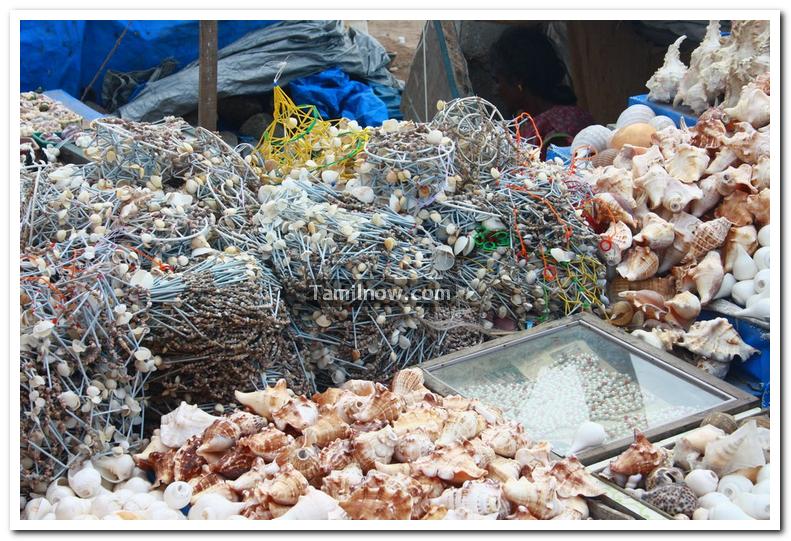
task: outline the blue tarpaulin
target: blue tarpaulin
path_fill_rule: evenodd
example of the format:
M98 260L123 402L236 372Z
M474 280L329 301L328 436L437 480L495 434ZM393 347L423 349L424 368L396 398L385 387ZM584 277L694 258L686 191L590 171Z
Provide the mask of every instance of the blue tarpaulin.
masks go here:
M114 54L97 78L92 88L96 96L100 96L102 82L107 69L124 72L155 67L168 57L176 59L179 69L198 58L199 21L176 21L156 20L134 21L99 20L77 21L38 20L34 21L21 21L20 31L21 57L21 91L60 88L79 98L85 87L91 82L105 58L127 26L127 31ZM278 21L218 21L218 47L222 48L250 32L273 24Z
M314 104L323 118L330 119L343 117L357 120L361 125L370 126L378 126L389 117L385 103L375 95L371 87L359 82L351 80L349 76L338 68L331 68L320 73L294 80L289 85L287 90L294 102L298 104Z

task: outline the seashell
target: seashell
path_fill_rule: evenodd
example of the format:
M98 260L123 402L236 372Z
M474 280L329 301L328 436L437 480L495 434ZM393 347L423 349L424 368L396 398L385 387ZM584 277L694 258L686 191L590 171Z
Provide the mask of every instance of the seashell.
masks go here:
M483 443L490 447L496 454L508 458L513 458L517 450L525 441L524 427L520 424L516 423L503 423L489 427L480 432L480 437Z
M103 479L111 483L118 483L126 480L132 477L135 467L135 462L132 456L127 454L105 456L95 460L93 464L100 474Z
M700 507L694 511L692 516L692 520L707 520L709 515L709 510L705 508L701 507Z
M307 493L300 496L297 503L286 512L278 517L277 520L327 520L330 515L345 515L345 511L340 507L339 502L332 497L319 490L313 488L309 488Z
M625 299L642 312L650 319L662 320L667 312L665 305L664 298L657 292L650 290L641 290L639 291L628 291L620 293L619 296Z
M725 298L730 296L733 288L737 282L731 273L726 273L723 278L723 280L717 293L715 294L714 299L718 299Z
M748 206L748 201L749 197L747 193L737 190L732 193L723 199L719 206L715 210L715 216L719 218L727 218L734 226L745 226L753 223L754 219L753 215Z
M376 388L374 382L366 380L348 380L340 387L343 389L351 392L358 396L371 397L376 394Z
M688 129L678 129L674 127L668 127L656 132L652 137L652 143L658 147L662 156L666 159L670 159L675 153L677 147L683 144L690 144L693 135Z
M635 430L634 441L627 450L622 453L615 460L610 463L610 471L614 473L628 475L640 474L644 476L648 474L654 469L664 464L667 459L666 453L663 449L653 446L648 439L639 430Z
M239 447L247 448L253 454L262 458L267 461L272 461L280 452L294 444L294 438L271 425L270 425L260 432L240 439L238 443Z
M321 490L336 499L341 501L346 500L353 491L362 484L365 478L361 470L357 464L353 463L344 468L331 471L322 480Z
M241 428L235 423L227 418L220 418L215 421L204 431L201 446L197 448L199 453L216 453L225 451L234 445L241 435Z
M701 454L705 453L706 448L709 443L718 440L726 435L724 431L712 425L704 425L691 431L684 436L683 439L688 446L695 451Z
M234 495L227 481L213 471L191 479L188 484L192 487L192 494L189 503L194 504L200 496L210 493L217 493L229 500L234 500Z
M734 124L735 132L731 137L723 139L723 143L733 151L739 159L746 163L757 163L760 157L770 155L770 142L769 133L758 131L748 122L739 122Z
M700 217L715 207L721 201L722 197L719 191L720 181L715 175L711 175L704 178L699 182L698 186L702 192L702 198L693 201L690 213L696 217Z
M459 441L468 440L473 438L481 432L485 426L485 421L474 411L466 410L468 411L450 411L441 433L435 442L439 446L449 446Z
M613 166L608 166L598 171L595 177L595 188L598 192L615 194L631 209L635 208L637 204L635 200L633 191L634 187L634 181L630 172L626 170Z
M430 500L431 505L442 506L449 510L463 510L480 515L497 514L500 518L508 514L508 507L503 497L499 482L488 480L482 481L469 481L459 488L450 488L446 490L438 497Z
M730 363L724 362L720 362L706 358L701 358L697 360L696 367L701 370L720 379L724 379L726 376L730 368Z
M67 496L62 498L59 502L54 505L54 511L55 517L59 520L71 520L88 513L90 511L91 503L90 499L84 499L73 496Z
M650 248L641 246L635 246L627 252L627 254L623 261L616 267L617 272L624 278L630 281L644 280L655 275L659 266L659 258Z
M264 429L268 423L265 418L243 411L236 411L229 416L228 419L239 427L241 436L246 436L258 433Z
M274 387L268 387L262 390L246 393L235 391L236 400L241 404L249 408L255 413L265 418L269 421L273 421L273 413L285 405L293 399L293 393L287 387L287 383L285 379L280 379Z
M170 509L179 510L185 507L190 503L193 491L193 487L189 483L181 481L170 483L165 489L163 499L165 503Z
M734 357L738 356L745 360L758 351L743 342L733 326L724 318L717 318L706 321L700 321L693 324L679 345L698 355L720 362L730 362Z
M723 265L724 269L728 272L732 271L734 261L738 252L735 250L736 244L741 245L748 254L754 254L758 245L756 228L752 224L740 227L732 227L729 232L722 249Z
M414 468L429 477L435 477L454 485L460 485L465 481L482 478L486 474L486 470L479 468L475 461L476 449L469 441L437 449L432 453L413 463Z
M573 140L571 145L572 153L578 148L582 146L589 146L597 152L601 152L608 148L613 132L607 127L600 125L591 125L579 131Z
M685 183L690 183L697 182L709 165L709 156L705 149L696 147L691 145L684 144L679 146L673 156L665 162L665 168L671 176Z
M652 144L652 136L657 132L650 124L643 122L638 122L619 128L613 134L609 144L609 148L620 149L626 144L635 146L649 148Z
M742 306L746 305L747 300L755 294L754 281L752 280L743 280L745 281L740 281L735 284L732 289L731 294L732 299L738 304Z
M733 248L732 272L735 279L741 281L748 280L752 280L758 271L756 263L745 250L743 246L737 243Z
M102 477L100 473L93 465L90 461L84 461L81 465L76 467L72 466L68 471L68 482L69 486L78 497L87 499L94 497L100 493L101 487Z
M631 227L635 227L636 223L631 214L625 210L612 194L606 193L597 193L592 197L593 209L593 214L596 221L601 224L608 224L615 221L621 221Z
M556 489L556 482L554 478L546 478L539 482L530 482L526 477L522 477L518 480L509 480L503 486L503 494L507 500L517 505L524 505L533 516L539 519L550 519L562 512L564 504L557 498Z
M498 456L491 447L485 444L479 436L468 441L474 451L473 458L477 466L481 468L485 468Z
M338 469L343 469L353 462L352 450L353 451L351 440L341 439L337 439L322 449L319 454L319 459L322 469L326 473Z
M549 442L545 441L541 441L530 447L523 447L518 450L514 458L525 468L533 468L537 466L549 467L551 460L551 446Z
M613 325L620 327L626 326L630 324L633 318L635 311L631 303L624 301L620 301L613 304L609 314L609 322Z
M265 485L262 489L273 502L280 505L290 506L296 504L300 496L306 493L309 487L309 484L305 477L290 464L285 464L275 476L269 481Z
M617 265L621 260L622 253L632 246L633 237L630 229L627 225L620 221L615 221L610 223L609 227L601 236L602 241L598 244L600 252L604 252L604 257L608 264L613 265Z
M398 486L389 486L385 485L371 486L363 485L352 492L346 500L341 501L340 505L352 519L359 520L407 520L411 518L414 503L412 495L406 490Z
M395 374L391 382L390 389L393 392L399 395L405 395L413 391L419 390L424 388L424 378L422 370L419 368L408 368L399 371Z
M605 149L596 153L591 159L591 164L593 168L600 167L604 167L608 166L613 165L615 157L617 156L619 151L614 149L605 148Z
M766 463L762 447L757 435L757 428L754 422L742 426L735 433L711 442L707 446L703 461L703 466L714 471L723 479L729 474L740 469L761 466Z
M770 247L763 247L755 251L753 258L758 271L753 278L755 285L755 289L756 293L761 293L769 288L770 280L769 266L770 266Z
M510 479L517 479L520 477L521 465L516 460L507 458L500 456L496 456L486 467L489 477L504 483Z
M700 469L694 469L684 479L684 481L695 494L698 498L716 490L718 485L719 479L716 473L710 470Z
M319 415L318 406L304 396L300 396L291 400L278 409L274 410L271 415L274 422L278 429L283 430L289 427L299 432L314 424L318 421Z
M682 470L676 467L670 467L662 466L655 469L645 477L645 487L648 492L660 486L677 483L680 483L684 481L684 474Z
M184 445L190 437L201 434L218 418L204 412L194 405L189 405L185 402L181 402L180 407L161 417L160 434L160 439L163 444L172 448L178 448Z
M586 421L578 427L567 454L573 455L583 450L592 448L601 445L607 440L607 433L603 426L598 423L590 421Z
M586 471L585 467L581 464L577 458L573 456L554 462L547 472L548 477L554 478L557 483L556 490L558 496L562 498L570 498L578 496L593 497L598 496L604 493L605 489L604 485L591 474ZM534 470L533 474L534 480L536 477L536 473Z
M321 406L334 406L346 391L342 389L334 387L330 387L321 393L315 393L310 399L319 406L321 411Z
M737 190L752 194L758 191L753 187L751 182L752 176L752 167L748 164L741 164L738 168L730 167L723 171L712 175L706 179L712 179L716 184L718 193L723 196L729 196Z
M751 183L756 190L760 190L770 187L770 174L771 176L770 160L769 156L761 156L758 160L757 164L754 165L752 169L753 173L753 177Z
M664 349L664 347L661 339L657 336L651 332L646 331L642 329L636 329L629 334L637 337L641 339L648 344L658 349Z
M693 184L685 184L672 177L667 183L665 190L662 196L662 206L669 211L673 213L678 213L683 211L691 203L702 198L703 194L702 190Z
M770 220L770 188L764 188L757 194L747 196L747 209L752 215L756 224L760 226L768 224Z
M770 499L768 494L757 494L745 492L737 493L733 501L740 509L753 518L759 520L768 520L770 517Z
M722 245L727 237L732 224L725 218L719 218L717 219L698 223L691 231L691 240L687 255L681 260L682 264L696 262L701 258Z
M609 281L608 286L609 298L619 297L621 292L630 291L651 290L659 294L666 299L672 298L677 292L675 280L672 276L660 278L653 278L646 280L631 282L623 278L617 276Z
M402 436L417 430L423 430L432 442L437 440L442 432L443 428L448 417L448 412L438 408L420 408L413 410L407 411L399 416L397 420L393 421L392 426L397 435Z
M719 482L717 486L717 491L732 500L734 499L736 495L742 492L749 492L753 487L753 483L745 477L740 475L733 474L731 475L725 475Z
M649 125L651 125L657 132L667 128L675 128L676 126L675 122L671 118L664 115L658 115L648 121Z
M413 462L420 458L429 454L434 450L435 446L432 440L423 429L418 429L400 436L395 446L393 457L400 462L406 463Z
M356 414L363 410L369 401L373 398L373 394L369 395L359 395L349 390L345 390L336 403L334 408L337 415L346 423L353 423Z
M693 513L698 507L698 502L695 494L686 484L674 484L662 485L643 495L642 500L655 506L671 516L682 514L691 518Z
M699 264L689 270L687 273L688 278L694 281L695 287L700 296L700 304L706 304L711 301L719 290L724 278L724 271L720 259L719 252L713 251L707 254Z
M692 130L694 133L692 140L694 146L710 150L716 150L722 147L724 137L727 136L727 129L724 121L728 119L721 109L717 107L712 107L705 112L700 116L696 125Z
M191 508L188 514L188 520L220 520L225 519L233 515L239 514L248 504L244 502L231 502L218 493L208 493L198 498Z
M679 85L688 69L680 59L680 47L686 36L682 34L674 43L669 46L664 58L663 64L651 77L645 85L649 90L649 99L658 102L669 102L674 99L678 91Z
M690 292L683 292L678 294L664 303L670 313L666 316L666 321L673 323L681 327L685 327L699 315L701 310L701 300Z
M505 419L503 410L495 406L476 401L472 409L482 417L487 424L498 424L506 422Z
M322 448L339 438L345 439L349 437L350 433L349 425L340 418L334 410L330 412L320 415L318 421L314 424L306 428L303 432L305 446L315 446Z
M247 447L239 447L226 450L219 458L219 459L210 466L210 471L218 474L228 479L236 479L244 473L251 469L256 457Z
M45 498L39 497L32 499L26 503L22 517L24 520L40 520L52 511L53 507L51 503Z
M641 123L647 123L656 116L653 110L648 106L640 104L636 104L626 108L619 116L616 122L616 130L632 124Z
M731 121L747 122L757 129L766 126L770 120L770 98L765 92L754 83L748 83L742 90L738 102L732 107L723 109Z
M446 245L438 245L434 248L432 262L434 270L442 272L449 270L455 265L455 259L454 250L450 247Z
M197 452L202 440L199 436L193 436L181 447L172 454L172 459L168 457L172 464L172 471L173 479L177 481L187 481L202 473L203 466L207 463L207 459Z
M385 428L375 431L362 433L355 436L352 442L352 455L354 459L360 466L364 472L374 468L376 461L385 464L390 464L398 440L398 436L395 432L392 427L386 426Z
M771 300L768 296L760 295L753 295L747 302L747 306L743 309L735 313L734 316L741 318L747 317L758 318L762 318L766 319L770 317L771 309Z
M726 434L731 434L738 428L737 423L734 416L723 412L711 412L701 421L701 426L710 425L721 430Z
M751 516L745 513L742 509L732 502L728 501L719 504L711 508L708 515L708 520L752 520Z
M642 229L634 238L635 244L647 246L653 250L660 250L668 247L675 241L675 233L674 226L657 215L653 213L649 212L642 218Z
M303 475L308 482L314 486L319 483L324 472L316 448L308 446L294 447L284 450L276 459L282 470L283 464L290 464L297 471Z
M403 399L397 394L388 390L384 386L378 385L377 394L359 411L351 416L356 421L365 423L377 420L392 421L398 418L404 405Z

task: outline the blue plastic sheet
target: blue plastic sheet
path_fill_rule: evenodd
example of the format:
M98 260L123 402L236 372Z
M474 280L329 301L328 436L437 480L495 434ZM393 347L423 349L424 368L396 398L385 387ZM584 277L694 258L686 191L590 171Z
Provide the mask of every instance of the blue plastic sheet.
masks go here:
M294 80L288 85L287 91L294 102L298 104L314 104L324 119L331 119L344 117L358 121L363 126L380 126L388 117L388 111L385 104L368 85L350 79L348 75L338 68L331 68L317 74L304 77Z
M156 66L167 57L175 58L180 69L198 58L199 21L147 20L143 21L107 20L73 21L41 20L37 21L21 21L20 32L21 54L21 90L48 89L60 88L78 97L95 76L105 58L127 26L127 31L107 65L102 69L92 87L96 97L100 96L102 82L107 68L123 72L146 69ZM250 32L273 24L278 21L218 21L218 48L224 47Z

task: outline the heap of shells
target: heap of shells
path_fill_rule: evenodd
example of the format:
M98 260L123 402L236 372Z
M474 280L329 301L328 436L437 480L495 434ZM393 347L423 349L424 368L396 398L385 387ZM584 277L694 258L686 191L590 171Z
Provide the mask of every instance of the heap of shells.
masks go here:
M688 69L679 58L678 49L685 36L681 37L669 47L664 63L645 85L650 89L649 98L661 102L671 102L675 105L683 104L699 114L711 106L719 104L725 107L734 107L741 99L747 84L768 73L769 69L769 33L770 27L768 19L748 21L733 21L730 34L722 37L719 21L711 21L702 42L692 53Z
M735 312L736 317L769 317L769 208L770 192L769 163L769 89L750 82L745 88L741 100L733 108L711 108L703 114L694 128L668 126L657 131L645 121L625 125L612 136L610 147L621 145L609 162L587 169L586 178L595 192L587 210L592 225L600 234L599 252L609 266L610 320L616 325L639 329L641 337L655 331L663 334L649 341L669 349L687 332L708 333L703 329L690 329L703 308L716 299L732 299L746 308ZM750 353L728 324L706 348L691 351L700 356L699 365L721 376L728 370L723 365L723 352L735 347ZM758 271L765 271L755 287ZM764 95L764 100L754 98L756 94ZM621 137L617 145L611 143Z
M20 137L31 137L35 132L44 133L50 133L61 132L64 128L81 123L82 118L58 102L41 93L33 92L22 92L20 96Z
M506 420L498 409L481 402L457 396L439 397L424 387L420 369L398 371L389 386L357 379L308 397L293 393L283 381L254 393L237 393L237 399L246 409L217 418L185 403L161 419L161 426L143 451L131 456L123 452L74 466L65 479L56 481L28 501L22 515L29 519L280 519L426 519L588 519L587 499L602 494L604 487L574 458L555 460L547 442L532 442L520 424Z
M722 413L712 413L704 419L700 427L684 434L671 449L655 446L638 431L633 444L609 464L603 474L635 496L677 519L710 520L765 520L770 518L770 493L769 430L767 417L749 418L737 423L732 416Z

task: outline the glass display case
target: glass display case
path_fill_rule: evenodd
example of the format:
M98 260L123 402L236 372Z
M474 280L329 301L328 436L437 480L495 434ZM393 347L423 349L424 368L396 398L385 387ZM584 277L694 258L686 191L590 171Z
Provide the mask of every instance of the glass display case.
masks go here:
M555 451L562 455L567 453L579 426L586 421L595 421L605 428L608 437L600 447L578 454L581 459L597 460L602 453L617 452L631 442L635 427L651 435L661 435L693 425L710 411L740 411L754 402L753 397L679 359L651 347L593 316L574 316L434 360L424 365L430 383L442 394L455 394L483 400L502 408L508 418L521 422L532 439L550 440Z

